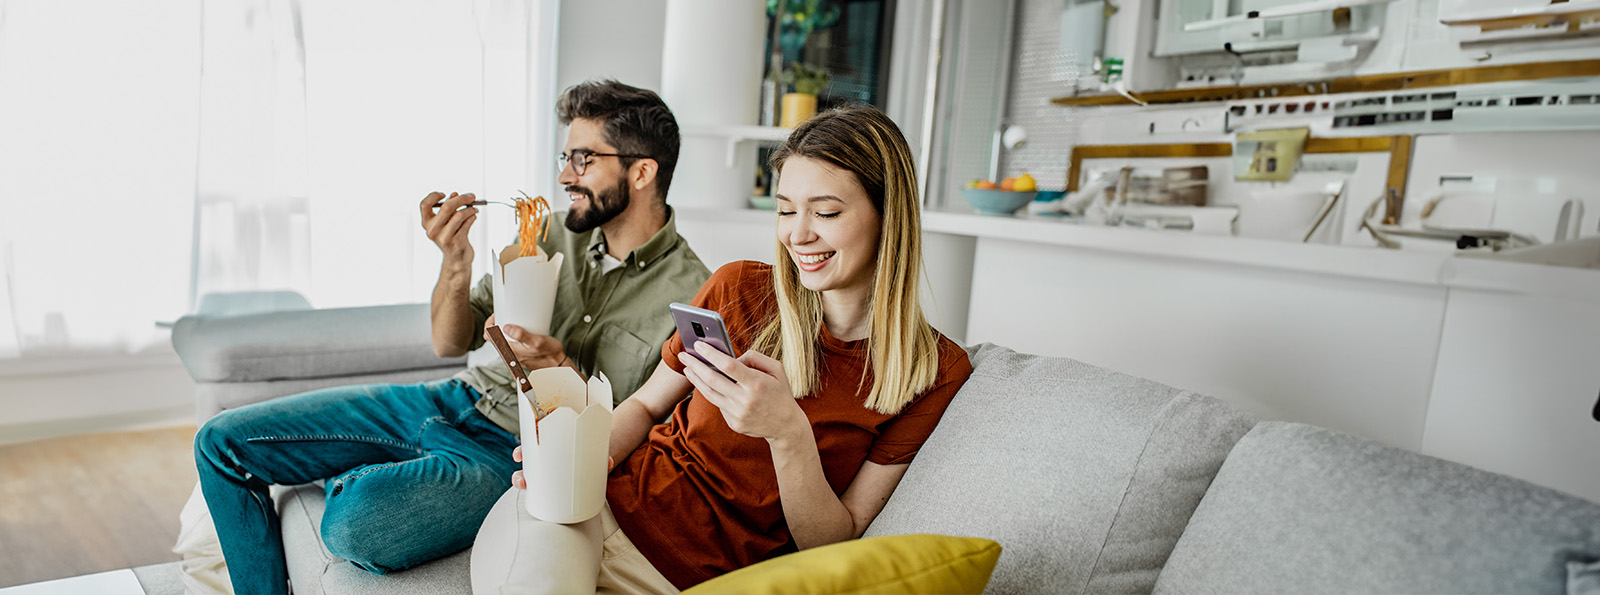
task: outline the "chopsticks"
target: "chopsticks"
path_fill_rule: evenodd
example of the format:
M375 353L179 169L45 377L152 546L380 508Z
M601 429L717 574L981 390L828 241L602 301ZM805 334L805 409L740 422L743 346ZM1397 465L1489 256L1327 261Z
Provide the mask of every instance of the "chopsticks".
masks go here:
M517 384L518 388L524 393L530 402L535 413L536 419L534 424L535 432L535 443L539 444L539 432L537 419L546 416L533 392L532 386L499 326L495 325L486 328L486 333L508 367Z

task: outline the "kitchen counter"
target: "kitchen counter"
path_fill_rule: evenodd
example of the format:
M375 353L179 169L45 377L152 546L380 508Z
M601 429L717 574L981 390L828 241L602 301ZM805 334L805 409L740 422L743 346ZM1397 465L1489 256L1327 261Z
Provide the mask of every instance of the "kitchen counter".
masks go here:
M923 214L923 231L979 239L997 239L1142 256L1245 266L1406 284L1456 286L1505 291L1551 292L1574 297L1600 295L1600 270L1533 265L1482 258L1460 258L1450 253L1383 249L1372 247L1342 246L1197 234L1181 231L1086 225L1066 218L1025 215L1002 217L962 212L926 210ZM772 212L754 208L732 209L679 207L679 217L705 223L750 226L773 225Z
M1110 251L1136 255L1192 260L1404 283L1435 284L1439 282L1441 268L1453 257L1440 253L1414 252L1194 234L1190 232L1087 225L1060 218L1031 216L1003 217L951 212L924 211L923 230L940 233L1031 242L1068 247Z

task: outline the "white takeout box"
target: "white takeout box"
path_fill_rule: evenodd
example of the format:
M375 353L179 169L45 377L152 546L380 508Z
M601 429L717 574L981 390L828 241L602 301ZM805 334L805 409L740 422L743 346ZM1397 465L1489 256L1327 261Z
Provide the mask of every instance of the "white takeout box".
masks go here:
M568 524L584 521L597 515L605 504L609 441L613 409L611 383L599 372L586 383L572 368L557 367L535 370L527 374L533 395L518 391L524 474L528 485L524 498L526 508L533 517L549 522ZM547 415L537 422L530 396L536 396Z
M493 298L497 324L518 326L532 333L544 335L550 334L550 325L560 268L565 256L559 252L547 261L535 257L522 257L505 264L501 274L492 276Z

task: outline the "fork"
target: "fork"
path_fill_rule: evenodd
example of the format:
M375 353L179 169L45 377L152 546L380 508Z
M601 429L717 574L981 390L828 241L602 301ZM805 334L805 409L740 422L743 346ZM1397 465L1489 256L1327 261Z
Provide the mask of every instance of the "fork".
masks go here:
M515 207L515 205L513 204L501 201L481 200L477 200L462 206L482 206L492 204L510 207ZM433 206L434 209L439 209L442 205L442 203Z

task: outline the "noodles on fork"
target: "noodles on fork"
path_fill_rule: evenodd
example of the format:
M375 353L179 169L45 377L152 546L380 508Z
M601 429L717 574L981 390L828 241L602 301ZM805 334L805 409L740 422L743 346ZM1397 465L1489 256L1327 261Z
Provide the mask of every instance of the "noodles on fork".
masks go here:
M547 237L551 211L549 204L542 196L530 198L523 192L521 197L513 197L518 222L519 250L519 257L535 256L539 255L538 242Z

